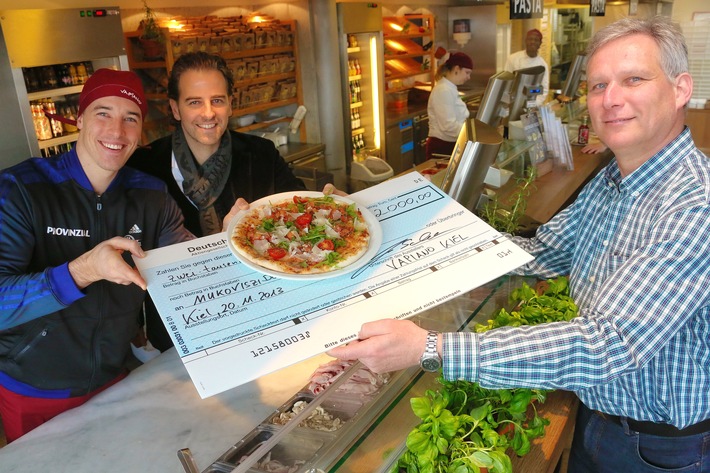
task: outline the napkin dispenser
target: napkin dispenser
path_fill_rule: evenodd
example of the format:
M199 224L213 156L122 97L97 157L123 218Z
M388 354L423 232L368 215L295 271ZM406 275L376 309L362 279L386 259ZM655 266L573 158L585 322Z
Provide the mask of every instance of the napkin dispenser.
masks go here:
M275 147L279 147L287 144L288 138L286 134L281 132L278 129L274 131L261 133L260 136L273 142Z

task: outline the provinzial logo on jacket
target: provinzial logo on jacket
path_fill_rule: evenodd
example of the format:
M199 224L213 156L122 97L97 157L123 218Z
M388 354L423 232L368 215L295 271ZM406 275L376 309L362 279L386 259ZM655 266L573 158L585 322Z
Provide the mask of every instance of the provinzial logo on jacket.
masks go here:
M47 229L47 234L62 236L79 237L90 238L89 230L85 229L72 229L52 227L48 226Z

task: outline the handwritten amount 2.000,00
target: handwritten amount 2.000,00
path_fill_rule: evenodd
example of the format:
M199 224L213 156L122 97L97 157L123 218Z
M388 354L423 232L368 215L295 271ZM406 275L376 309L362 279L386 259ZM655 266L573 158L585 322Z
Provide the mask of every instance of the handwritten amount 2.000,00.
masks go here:
M393 202L388 202L383 208L377 207L371 210L375 217L379 219L391 213L400 212L407 210L412 206L426 201L433 196L432 195L431 191L424 191L417 194L411 194L411 195Z
M274 342L269 345L263 346L255 350L251 350L252 357L257 357L277 350L293 344L311 337L310 334L307 330L306 332L296 334L289 337L281 340L277 342Z

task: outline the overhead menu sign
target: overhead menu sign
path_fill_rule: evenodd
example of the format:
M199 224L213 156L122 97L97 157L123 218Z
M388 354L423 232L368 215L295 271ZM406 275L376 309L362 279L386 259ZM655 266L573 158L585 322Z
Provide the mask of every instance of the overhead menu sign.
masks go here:
M606 0L590 0L590 16L605 16L605 10Z
M227 245L228 235L222 233L150 251L144 257L135 259L136 265L148 284L148 290L200 395L205 398L290 365L354 339L363 323L384 318L407 318L479 286L531 260L531 256L463 207L418 173L414 172L351 195L352 199L369 209L380 222L383 240L378 252L367 265L348 273L322 280L286 280L252 270L233 256Z
M510 19L525 19L542 18L543 12L543 0L510 0Z

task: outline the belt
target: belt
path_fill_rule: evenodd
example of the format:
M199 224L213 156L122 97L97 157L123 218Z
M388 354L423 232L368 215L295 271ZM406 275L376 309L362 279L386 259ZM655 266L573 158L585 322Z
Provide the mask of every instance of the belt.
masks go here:
M620 426L623 426L622 419L625 419L628 427L632 430L643 434L666 437L682 437L700 434L710 431L710 419L705 420L681 429L669 424L646 421L639 421L624 417L624 418L614 415L607 414L596 411L594 412L603 418Z

